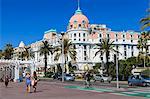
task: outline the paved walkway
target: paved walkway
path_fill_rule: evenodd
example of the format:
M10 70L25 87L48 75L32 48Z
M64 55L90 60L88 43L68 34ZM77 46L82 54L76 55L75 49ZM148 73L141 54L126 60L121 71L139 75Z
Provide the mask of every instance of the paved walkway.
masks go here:
M4 83L0 83L0 99L143 99L143 97L135 96L134 97L126 95L127 96L120 94L122 95L115 94L111 94L114 92L108 92L107 89L100 91L95 91L95 89L93 89L81 90L81 88L80 86L76 86L76 87L80 87L80 89L74 88L69 88L70 86L74 86L70 83L71 84L66 83L48 82L44 82L40 81L38 84L37 91L36 93L26 93L25 84L26 83L10 83L8 87L9 88L5 88Z
M96 88L92 87L90 88L86 88L82 86L65 86L65 88L72 89L83 90L84 91L99 92L113 94L117 95L130 96L136 96L145 98L149 98L150 99L150 89L145 90L139 89L135 90L131 89L127 89L121 88L122 89L110 88L112 89L108 88Z

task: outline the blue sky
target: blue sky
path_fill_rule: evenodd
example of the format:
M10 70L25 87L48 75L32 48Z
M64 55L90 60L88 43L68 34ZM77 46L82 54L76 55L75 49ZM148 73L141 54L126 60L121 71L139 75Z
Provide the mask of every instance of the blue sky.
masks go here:
M65 31L69 20L71 16L72 16L77 8L77 0L0 0L0 32L0 49L2 49L6 43L11 43L15 47L19 45L20 41L24 41L25 45L30 44L38 40L42 40L44 32L52 28L55 28L58 32ZM140 26L139 21L141 18L146 16L146 10L148 7L148 0L80 0L80 6L82 11L88 18L90 22L90 23L105 24L110 28L113 30L121 31L124 30L131 30L140 31Z

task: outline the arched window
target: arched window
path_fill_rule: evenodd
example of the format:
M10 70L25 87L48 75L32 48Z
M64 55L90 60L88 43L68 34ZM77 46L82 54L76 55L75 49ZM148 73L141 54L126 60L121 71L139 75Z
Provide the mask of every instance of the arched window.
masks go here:
M79 24L79 27L81 27L81 24Z
M84 24L87 22L84 20L81 22Z
M77 24L77 22L78 21L74 20L74 24Z
M77 22L78 21L74 20L74 29L78 28L77 27Z
M85 28L86 21L84 20L83 19L82 24L83 28Z

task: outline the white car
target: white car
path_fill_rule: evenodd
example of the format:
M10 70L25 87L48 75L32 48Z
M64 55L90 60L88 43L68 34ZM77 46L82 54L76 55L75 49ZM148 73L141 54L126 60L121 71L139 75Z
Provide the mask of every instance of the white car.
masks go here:
M98 81L103 82L109 82L110 83L112 79L112 77L103 75L97 74L95 75L94 76L94 82Z

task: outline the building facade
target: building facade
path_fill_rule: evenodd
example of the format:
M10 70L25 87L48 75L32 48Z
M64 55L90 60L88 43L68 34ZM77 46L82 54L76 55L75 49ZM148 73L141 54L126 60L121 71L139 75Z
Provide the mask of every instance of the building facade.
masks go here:
M96 64L94 63L106 62L106 58L104 53L104 55L98 55L95 57L94 57L97 50L98 52L98 48L95 47L96 44L101 44L103 38L104 39L110 39L110 41L114 41L114 49L119 51L122 54L119 54L118 58L121 59L126 59L130 57L137 56L138 56L139 52L138 48L137 50L138 39L140 38L140 34L139 32L131 31L114 31L109 28L104 24L90 24L89 20L88 19L82 12L78 6L78 8L75 12L75 13L70 19L68 23L67 30L65 33L67 34L67 36L72 42L77 53L77 57L76 64L74 64L77 68L79 70L84 70L87 65L89 69L93 67ZM35 42L27 46L30 46L32 51L34 54L34 58L31 59L34 60L37 67L44 67L44 56L40 56L40 47L42 46L42 42L43 40L47 40L48 41L50 45L57 46L61 45L60 40L61 36L59 32L58 32L54 29L52 29L45 32L42 40L38 41ZM61 59L57 60L59 61L54 61L54 58L55 54L53 55L49 55L48 58L48 67L56 66L56 64L61 63ZM116 53L110 52L109 61L115 62L114 61L114 54ZM21 45L24 45L22 41L20 45L20 47L15 48L16 50L21 48L22 47ZM15 59L17 59L17 56L15 56ZM68 60L71 61L71 59Z

